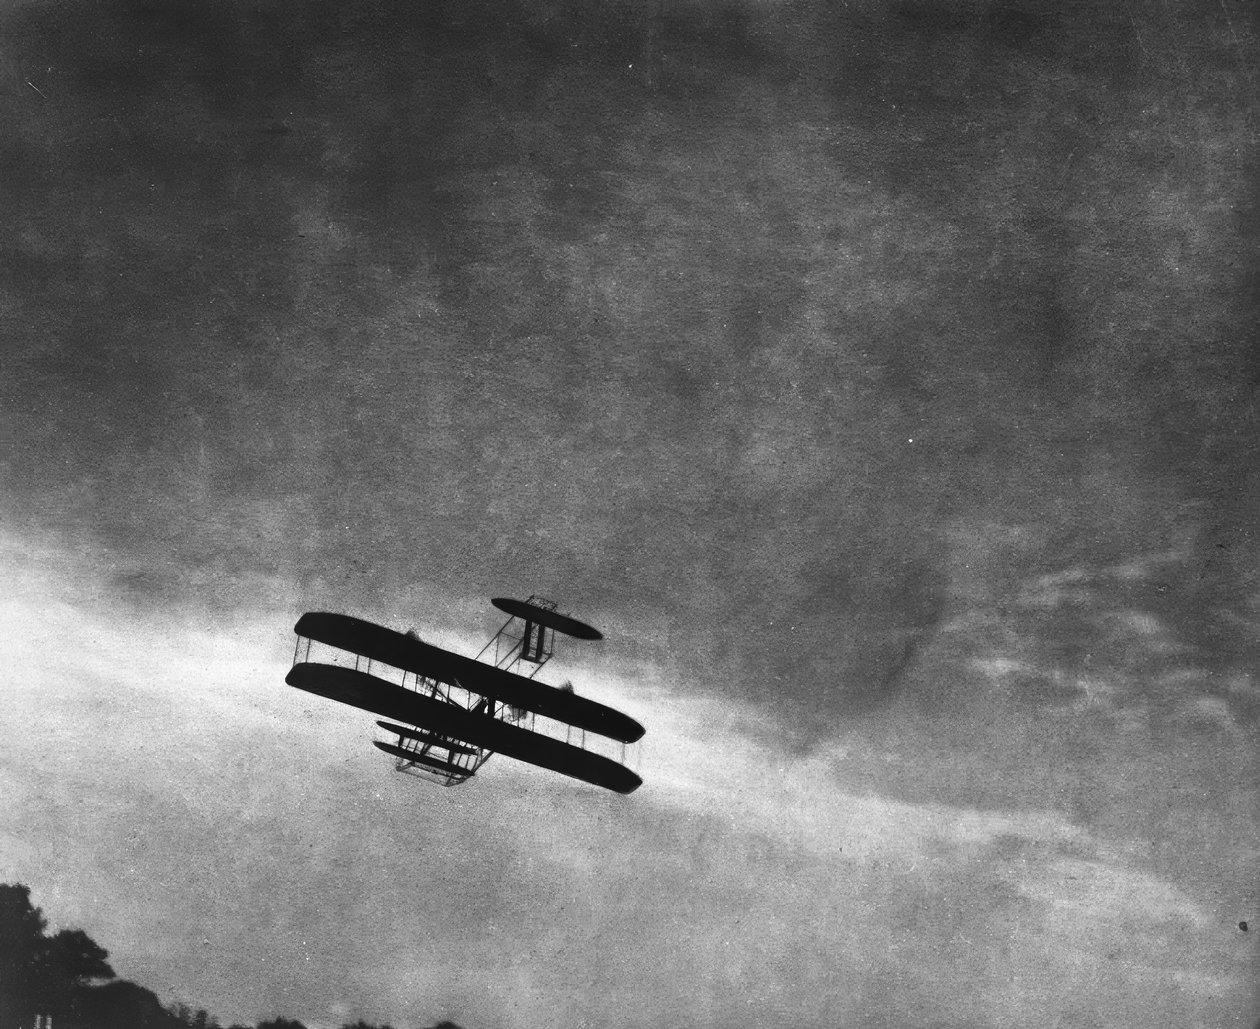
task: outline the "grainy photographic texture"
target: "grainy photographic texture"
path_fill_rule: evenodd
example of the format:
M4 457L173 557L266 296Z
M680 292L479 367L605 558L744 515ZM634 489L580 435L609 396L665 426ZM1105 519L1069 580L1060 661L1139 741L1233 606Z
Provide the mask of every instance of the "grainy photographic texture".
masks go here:
M324 1029L361 1019L411 1029L447 1018L469 1029L748 1027L1223 1027L1255 1024L1260 836L1256 154L1260 46L1246 0L675 0L379 0L9 0L0 13L0 581L0 881L26 883L53 925L83 927L122 976L233 1023L282 1015ZM295 617L305 609L349 612L471 654L499 622L488 597L538 592L603 630L607 640L565 649L557 675L645 723L639 792L624 799L499 758L457 790L400 777L371 745L371 717L285 687Z

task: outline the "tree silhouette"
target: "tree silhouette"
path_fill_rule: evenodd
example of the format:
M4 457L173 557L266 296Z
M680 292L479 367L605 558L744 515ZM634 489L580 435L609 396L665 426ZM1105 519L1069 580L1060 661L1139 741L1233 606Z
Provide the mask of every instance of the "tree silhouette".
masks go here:
M23 884L0 884L0 1029L34 1029L39 1016L51 1016L53 1027L80 1029L221 1029L217 1020L206 1011L179 1004L166 1009L153 992L133 982L117 979L108 961L108 952L80 929L62 930L49 937L45 932L47 923L40 909L30 902L30 889ZM255 1029L306 1029L302 1022L278 1016L258 1023ZM360 1020L341 1029L392 1029L387 1025L376 1026ZM460 1029L453 1022L442 1021L433 1029ZM251 1029L247 1026L234 1025L228 1029Z
M45 943L45 958L50 971L64 984L74 987L85 987L94 979L113 979L115 974L107 961L108 953L80 929L60 931Z
M300 1021L291 1020L282 1017L278 1017L258 1023L256 1029L307 1029Z
M220 1029L218 1021L204 1009L195 1010L184 1004L179 1004L167 1010L172 1019L188 1029Z
M39 1015L52 1015L60 1018L79 1016L82 1001L93 980L114 978L114 973L107 961L107 952L81 930L63 930L51 937L45 935L46 922L40 910L31 903L29 887L19 884L0 884L0 1029L30 1029Z
M29 887L19 884L0 884L0 1029L23 1029L32 1023L36 1008L44 945L46 921L39 909L30 904Z
M36 1013L53 1016L55 1024L66 1020L80 1022L89 1021L96 1000L92 986L93 980L112 980L115 974L107 961L107 952L80 929L62 931L42 941L39 973L37 979Z
M79 999L83 1022L95 1029L173 1029L177 1024L153 992L130 981L116 979L104 984L86 988Z

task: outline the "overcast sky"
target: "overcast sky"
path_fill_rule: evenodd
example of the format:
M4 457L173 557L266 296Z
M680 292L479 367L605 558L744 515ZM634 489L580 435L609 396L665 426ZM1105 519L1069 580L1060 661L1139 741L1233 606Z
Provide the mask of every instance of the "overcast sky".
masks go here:
M411 1029L448 1017L471 1029L712 1026L1171 1027L1254 1025L1260 913L1260 542L1256 161L1260 44L1246 0L904 0L207 2L8 0L0 14L0 606L0 881L26 881L55 927L82 927L107 948L118 973L232 1022L284 1015L327 1029L361 1017ZM639 792L622 798L499 758L452 791L399 776L371 745L371 717L285 687L294 620L307 609L354 613L473 654L501 621L487 598L539 592L607 636L566 648L546 673L643 721Z

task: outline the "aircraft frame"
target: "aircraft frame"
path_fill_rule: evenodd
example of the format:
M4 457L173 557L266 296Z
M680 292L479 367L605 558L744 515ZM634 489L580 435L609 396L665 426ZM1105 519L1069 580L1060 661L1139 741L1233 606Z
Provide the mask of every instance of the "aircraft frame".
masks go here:
M451 787L469 780L495 752L624 794L635 791L643 780L626 765L626 747L643 737L643 726L620 712L574 693L571 686L553 688L533 678L553 654L556 633L583 639L602 639L595 629L555 610L556 604L533 595L526 602L497 597L492 602L510 617L474 659L423 642L413 631L405 634L347 615L311 611L297 620L294 662L285 680L291 686L384 716L393 721L376 723L390 734L393 742L374 740L374 746L394 758L397 770ZM621 748L616 757L598 751Z

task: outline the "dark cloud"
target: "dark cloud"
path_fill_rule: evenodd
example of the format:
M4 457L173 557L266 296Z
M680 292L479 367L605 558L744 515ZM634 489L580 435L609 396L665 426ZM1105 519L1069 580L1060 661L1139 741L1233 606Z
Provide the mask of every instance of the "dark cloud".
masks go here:
M123 597L230 610L262 575L291 580L326 607L431 606L510 588L569 596L686 679L752 696L823 725L894 697L930 636L957 610L957 554L944 527L971 519L1048 528L1055 561L1164 546L1190 521L1251 557L1254 298L1242 292L1253 225L1245 220L1249 28L1230 6L978 4L548 4L207 5L23 5L7 13L5 336L17 342L3 383L6 431L23 442L4 461L16 513L108 548Z

